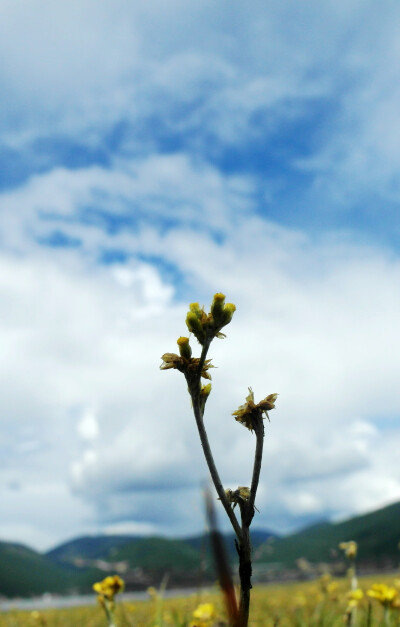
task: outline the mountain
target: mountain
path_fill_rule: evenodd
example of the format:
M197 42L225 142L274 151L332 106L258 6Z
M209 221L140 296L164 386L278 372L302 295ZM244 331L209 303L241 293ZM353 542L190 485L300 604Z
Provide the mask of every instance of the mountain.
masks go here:
M203 534L201 535L195 536L184 539L185 542L202 553L203 554L210 552L210 543L208 534ZM251 532L253 550L256 550L267 541L272 538L277 540L278 536L272 532L264 530L254 529ZM227 553L231 559L237 559L237 553L235 545L235 535L233 532L222 534L222 535Z
M89 565L97 567L101 561L117 564L125 564L130 568L138 568L154 570L171 568L176 571L181 570L189 571L198 570L201 559L210 553L209 537L207 533L182 539L169 539L161 537L149 537L124 535L116 536L85 536L67 542L47 552L46 556L58 565L81 568ZM270 532L255 529L252 534L253 546L257 548L270 537L278 537ZM223 536L229 557L236 557L236 552L233 532Z
M8 597L37 595L46 592L64 592L73 589L74 585L73 577L46 557L21 544L0 542L0 595Z
M116 551L122 545L132 542L140 541L143 538L139 536L121 535L102 535L98 536L85 536L73 539L62 544L47 552L46 554L52 561L67 564L73 564L77 560L85 559L89 560L104 559L112 556L113 551Z
M259 547L256 553L256 561L260 563L278 563L288 567L293 566L297 559L304 558L310 562L314 563L328 562L341 557L341 552L338 548L339 542L353 540L358 543L358 553L357 560L360 565L369 563L379 567L390 563L397 564L400 558L398 546L400 538L400 501L373 512L359 516L353 517L345 521L337 523L324 522L306 528L289 536L265 543Z
M77 538L61 545L42 555L20 544L0 542L0 596L28 596L51 592L56 593L89 592L93 583L112 573L120 573L125 580L129 589L143 589L151 585L159 585L164 576L169 575L168 586L186 585L195 586L204 581L215 579L208 534L203 535L180 539L170 539L158 537L118 536L89 536ZM278 537L266 531L254 530L252 534L253 540L255 572L258 567L260 573L277 565L282 570L293 568L298 558L304 558L313 564L344 561L338 546L339 542L353 540L359 545L358 564L376 568L387 566L397 567L400 557L398 546L400 538L400 502L369 513L338 523L322 522L285 537ZM228 554L233 562L237 560L233 534L226 534L224 538Z

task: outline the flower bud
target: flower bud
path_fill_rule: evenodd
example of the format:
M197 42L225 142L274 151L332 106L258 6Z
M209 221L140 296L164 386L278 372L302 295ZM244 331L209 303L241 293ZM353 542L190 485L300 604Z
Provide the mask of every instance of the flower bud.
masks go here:
M221 293L215 293L211 307L211 314L216 324L218 324L223 316L224 307L225 301L225 295Z
M179 347L180 356L189 360L192 356L192 352L191 348L189 344L189 338L181 336L177 341Z
M191 303L189 306L189 308L190 312L194 313L199 320L201 320L204 312L203 311L201 307L200 309L199 303L195 302L197 303Z
M202 345L206 337L205 332L199 318L195 312L191 310L187 313L186 322L189 331L193 333L201 345Z
M224 326L230 323L232 319L233 315L236 310L236 306L232 303L227 303L224 307L221 318L221 325Z
M207 398L209 395L211 391L211 383L210 383L201 387L200 393L202 397L203 397Z

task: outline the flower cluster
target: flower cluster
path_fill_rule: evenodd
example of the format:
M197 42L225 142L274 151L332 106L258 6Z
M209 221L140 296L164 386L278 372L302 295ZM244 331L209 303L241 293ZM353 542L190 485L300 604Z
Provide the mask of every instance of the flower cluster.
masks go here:
M252 388L249 387L249 393L244 404L240 406L237 410L232 413L236 420L242 424L252 432L254 428L254 420L258 418L260 415L265 414L269 420L268 411L274 409L276 400L278 395L276 393L268 395L265 399L256 404L254 401L254 394Z
M225 304L225 295L217 292L214 296L209 315L204 312L204 307L200 307L198 303L193 303L189 305L189 311L186 318L186 323L189 330L197 339L201 345L215 337L222 338L226 336L220 332L223 327L230 323L236 308L235 304L229 303Z

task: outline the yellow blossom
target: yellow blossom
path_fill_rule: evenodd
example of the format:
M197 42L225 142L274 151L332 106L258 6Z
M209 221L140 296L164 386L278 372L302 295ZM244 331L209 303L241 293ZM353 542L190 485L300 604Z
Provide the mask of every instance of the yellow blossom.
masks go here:
M254 420L261 414L265 414L269 419L268 411L275 408L275 404L278 394L271 394L257 404L254 401L254 394L252 388L249 386L249 393L244 404L240 406L237 410L232 413L236 420L252 431L254 428Z
M399 593L397 589L393 587L389 586L385 584L373 584L367 592L368 596L377 600L382 605L386 607L394 607L396 599Z
M191 627L208 627L213 621L216 615L215 608L213 604L209 603L200 604L194 611L192 615L194 620L190 623Z
M107 600L113 602L115 595L123 591L124 587L124 581L117 575L112 575L114 576L109 576L100 582L95 583L93 586L93 590L98 593L99 597Z
M364 596L364 595L363 591L359 588L355 588L357 589L351 590L347 593L347 597L350 601L359 603L357 602L361 601Z

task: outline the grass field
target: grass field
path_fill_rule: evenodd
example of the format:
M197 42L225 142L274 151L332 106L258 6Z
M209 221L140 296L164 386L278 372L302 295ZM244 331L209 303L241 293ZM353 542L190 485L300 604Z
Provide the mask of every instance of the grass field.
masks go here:
M382 583L397 590L395 577L386 577L363 578L359 583L359 587L364 593L363 597L351 605L349 595L349 583L346 579L336 580L325 578L311 582L276 585L258 586L253 589L250 625L270 627L331 627L345 625L372 627L394 627L400 625L400 606L396 607L397 603L372 598L366 594L373 584ZM151 591L149 601L131 603L127 602L117 602L116 615L116 627L209 627L226 624L226 619L222 600L218 592L211 594L200 593L187 598L163 600L155 591ZM107 623L101 607L90 607L34 612L11 611L0 615L0 627L105 627ZM193 614L200 605L200 612Z

